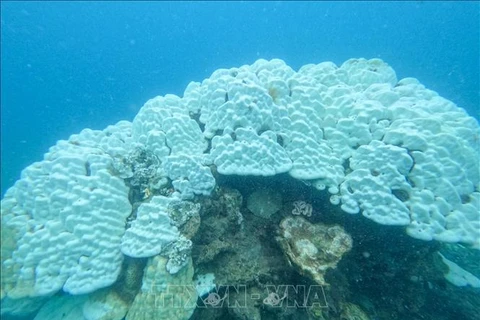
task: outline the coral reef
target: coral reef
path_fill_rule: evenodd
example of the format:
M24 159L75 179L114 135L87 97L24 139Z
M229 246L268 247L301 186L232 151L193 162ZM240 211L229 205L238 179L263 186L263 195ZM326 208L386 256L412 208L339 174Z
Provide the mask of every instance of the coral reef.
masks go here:
M190 82L182 97L168 95L148 100L132 122L121 121L102 130L86 129L52 146L42 161L27 166L14 186L7 191L1 203L1 308L2 316L35 316L39 319L182 319L280 319L323 319L327 320L390 319L429 320L474 319L480 302L477 256L463 249L462 245L480 249L479 123L460 108L410 77L398 81L394 70L380 59L351 59L339 66L329 62L305 65L296 72L279 59L259 60L250 65L216 71L201 83ZM198 300L196 284L203 279L209 284Z
M231 189L217 188L216 195L202 202L202 210L201 214L202 220L198 233L192 240L194 244L192 256L195 264L201 273L202 265L208 264L209 271L215 274L216 282L220 284L249 284L262 277L277 273L284 268L281 262L283 258L280 250L272 243L271 238L272 231L269 226L265 224L265 220L252 214L243 206L242 197L238 191ZM239 221L239 216L245 217Z
M226 210L224 197L241 200L241 195L234 189L219 187L214 196L203 203L202 223L194 240L193 252L195 269L200 272L211 272L215 274L216 291L223 303L215 306L207 305L196 309L191 319L197 320L230 319L316 319L335 320L358 319L384 319L447 320L453 317L448 310L455 310L455 306L462 306L461 315L464 319L475 319L475 307L480 301L478 291L472 288L463 291L448 283L443 276L447 269L437 254L438 244L419 241L409 237L399 228L385 230L377 228L375 224L354 215L346 217L338 213L338 207L322 204L322 214L317 214L313 205L312 223L300 216L291 216L291 202L285 203L284 208L270 218L277 221L275 225L265 225L264 219L252 215L241 201L237 201ZM321 299L312 304L300 305L302 295L284 286L293 284L297 290L303 285L307 288L317 285L309 271L303 271L295 263L287 264L281 243L272 235L277 234L277 238L287 230L295 230L290 224L318 230L309 239L332 244L333 237L328 237L325 231L329 228L321 221L327 221L330 228L341 222L345 230L338 234L348 233L352 245L350 251L344 253L334 269L326 269L321 274L328 286L322 286ZM238 226L236 217L239 210L244 217L242 229ZM279 301L278 305L265 304L268 298ZM290 221L287 229L282 229L282 222ZM206 252L213 252L207 258L202 255ZM268 251L268 257L257 248ZM327 239L320 241L322 232ZM256 259L262 254L262 259Z
M345 232L343 228L337 225L329 226L322 224L312 224L303 218L298 217L287 217L281 221L279 233L277 240L282 248L289 261L298 268L301 273L310 277L320 285L326 285L324 277L327 270L335 267L345 253L351 249L352 245L352 238Z

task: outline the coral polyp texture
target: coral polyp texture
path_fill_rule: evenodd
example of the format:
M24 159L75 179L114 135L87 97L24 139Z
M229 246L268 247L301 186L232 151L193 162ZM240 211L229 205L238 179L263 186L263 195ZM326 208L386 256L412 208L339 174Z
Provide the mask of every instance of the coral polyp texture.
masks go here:
M122 121L101 131L87 129L53 146L44 158L23 170L21 177L6 193L1 203L2 262L1 298L10 301L29 299L33 303L62 290L73 295L88 294L113 285L119 276L125 256L148 259L170 265L165 259L174 252L182 252L181 263L175 265L175 273L184 272L189 283L192 272L180 268L191 268L188 258L189 248L171 250L172 243L187 243L167 209L169 202L194 201L213 193L218 175L261 176L288 175L314 188L329 193L331 203L337 204L348 214L361 214L379 224L404 226L409 235L418 239L458 243L480 249L480 220L479 123L463 110L412 78L398 80L393 69L380 59L351 59L339 66L331 62L306 65L295 71L280 59L262 60L236 68L216 70L206 81L189 83L182 97L168 95L147 101L132 122ZM152 299L142 289L133 302L135 307L142 306ZM169 314L170 319L188 319L192 310ZM129 311L127 318L137 318L137 311Z

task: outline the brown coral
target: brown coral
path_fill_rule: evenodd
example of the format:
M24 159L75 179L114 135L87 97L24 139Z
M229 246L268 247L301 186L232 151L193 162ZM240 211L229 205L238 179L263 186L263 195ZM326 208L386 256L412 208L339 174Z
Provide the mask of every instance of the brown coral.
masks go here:
M303 218L296 216L283 219L280 224L279 236L276 238L289 261L303 274L310 277L316 282L321 285L327 285L324 279L324 275L329 268L336 268L337 264L345 253L351 249L352 245L352 238L345 232L343 228L337 225L330 226L322 224L312 224Z

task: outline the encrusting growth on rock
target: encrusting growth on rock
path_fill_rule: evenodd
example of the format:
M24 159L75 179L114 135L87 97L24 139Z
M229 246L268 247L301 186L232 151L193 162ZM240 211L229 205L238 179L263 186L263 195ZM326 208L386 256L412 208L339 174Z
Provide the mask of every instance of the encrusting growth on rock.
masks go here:
M303 218L298 216L284 218L280 224L279 234L276 238L289 261L303 274L311 278L320 285L327 285L324 278L326 271L331 268L335 268L342 256L352 248L352 238L345 232L343 228L337 225L330 226L319 223L317 224L312 224Z

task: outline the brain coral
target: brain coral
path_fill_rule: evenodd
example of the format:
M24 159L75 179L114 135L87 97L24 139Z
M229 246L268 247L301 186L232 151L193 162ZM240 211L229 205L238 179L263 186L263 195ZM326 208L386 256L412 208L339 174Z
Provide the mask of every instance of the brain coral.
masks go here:
M278 58L270 61L262 60L236 68L218 70L201 83L191 82L181 98L173 95L151 99L142 107L132 123L123 121L102 131L87 129L65 141L59 141L45 156L44 160L27 167L13 187L8 190L1 202L2 260L1 295L10 299L50 295L60 290L75 294L83 294L111 285L117 278L123 258L121 246L133 208L129 200L132 186L125 181L122 158L140 148L157 157L159 165L155 172L157 181L170 181L175 193L168 196L189 201L200 195L209 195L217 185L212 170L220 174L269 176L285 173L319 190L328 190L332 202L351 214L359 213L382 225L405 225L408 234L419 239L458 242L480 249L480 216L479 123L462 109L412 78L397 80L394 70L380 59L351 59L339 66L329 62L306 65L295 71ZM155 250L135 247L146 255L157 254ZM142 191L146 199L151 191L147 189Z

